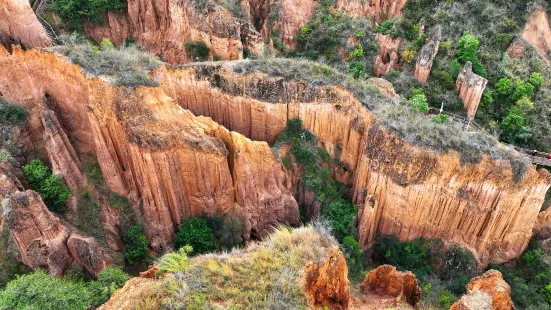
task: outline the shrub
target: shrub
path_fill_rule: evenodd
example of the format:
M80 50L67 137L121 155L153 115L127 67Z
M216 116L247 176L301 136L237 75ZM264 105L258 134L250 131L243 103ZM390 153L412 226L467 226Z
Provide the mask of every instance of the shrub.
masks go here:
M15 280L9 282L5 290L0 291L0 309L4 310L21 309L35 310L44 309L60 310L65 309L84 310L88 308L92 296L90 292L82 282L73 282L53 277L42 271L37 271L33 273L19 277Z
M346 236L342 241L342 249L347 261L348 268L352 274L357 274L361 272L362 266L361 261L362 263L362 255L359 244L352 236Z
M30 187L36 191L41 196L43 201L49 210L56 212L63 212L67 211L66 203L67 203L71 195L71 191L67 188L59 176L52 174L51 170L41 160L32 160L29 164L23 167L23 170L25 178Z
M466 287L470 280L470 278L463 274L459 274L455 273L457 274L453 274L453 277L447 287L447 289L457 296L460 296L466 293Z
M474 258L473 254L469 251L458 246L454 246L447 250L444 256L444 266L441 272L441 278L446 280L450 280L458 275L463 275L467 277L473 276L475 271L475 265Z
M379 263L390 264L401 270L408 270L414 272L418 277L427 275L430 271L431 255L431 244L429 241L419 238L412 241L400 243L395 236L381 236L377 241L373 248L372 258Z
M415 110L422 113L428 113L429 109L427 100L425 95L423 94L416 94L411 97L407 102L408 105Z
M331 225L333 234L338 241L341 242L348 236L353 235L355 230L355 220L357 216L358 211L356 206L348 202L343 201L341 202L335 202L330 204L328 208L327 216Z
M473 63L473 64L478 61L478 51L480 43L477 38L470 34L464 34L462 38L459 40L457 52L457 58L461 63L465 63L469 61Z
M125 3L121 0L56 0L52 6L53 11L59 15L64 21L68 28L72 30L81 30L82 28L83 22L89 22L95 24L101 24L104 14L109 11L122 11L125 7Z
M350 52L349 55L349 60L351 60L363 57L364 55L364 53L363 48L361 44L358 44L355 48L355 49Z
M440 124L448 123L449 121L448 116L444 114L439 114L437 115L431 119L432 122Z
M448 290L443 290L445 291L442 291L439 297L439 303L441 307L445 309L449 309L450 308L452 304L452 300L453 296L452 295Z
M97 281L90 282L89 287L92 296L91 300L89 304L96 307L101 305L108 301L111 295L118 289L124 286L125 282L132 278L121 270L109 267L108 267L99 272Z
M159 273L168 273L166 272L175 273L181 273L186 272L189 268L190 262L188 256L194 249L190 246L182 246L177 252L169 253L164 255L157 261L156 265L159 266Z
M204 61L208 60L210 50L206 44L204 42L200 41L197 41L193 42L186 42L185 46L188 56L189 57L194 61Z
M349 65L349 73L353 78L357 79L361 79L366 77L366 74L365 67L362 63L358 62L351 62Z
M25 107L8 103L0 97L0 124L14 125L23 124L28 120L29 114Z
M460 64L457 60L452 61L450 65L450 70L449 72L451 76L455 79L458 77L461 70L461 66Z
M48 166L45 165L42 161L38 160L31 160L31 162L23 167L24 176L29 186L33 189L39 189L44 182L52 173Z
M141 228L135 225L133 225L124 235L123 239L125 247L124 257L125 257L129 264L135 264L140 262L145 259L148 255L148 241Z
M52 174L42 183L37 192L39 193L48 209L55 212L66 212L67 210L66 205L72 193L65 185L63 181L59 176Z
M187 245L191 246L195 253L201 254L213 251L215 248L212 229L207 226L207 222L203 219L195 217L190 219L183 217L181 223L179 232L176 234L175 243L175 248L179 249Z
M544 81L544 79L541 73L537 72L533 72L530 76L529 80L530 81L528 82L536 88L542 87L540 86L543 85Z
M407 63L411 63L415 58L416 53L413 51L409 50L405 50L404 52L403 50L402 56L403 60Z

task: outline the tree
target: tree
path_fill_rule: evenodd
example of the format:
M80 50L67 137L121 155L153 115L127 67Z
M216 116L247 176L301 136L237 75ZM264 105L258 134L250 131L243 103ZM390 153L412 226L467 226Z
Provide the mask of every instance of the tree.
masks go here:
M479 46L479 40L471 34L464 34L462 38L459 41L458 45L457 56L458 60L462 63L466 63L468 61L474 63L478 62L478 55L477 57Z
M425 95L423 94L416 94L411 97L407 102L410 107L419 112L424 113L428 113L429 109L428 104L428 102Z
M512 94L513 90L513 83L510 79L506 78L501 78L496 85L496 90L497 94L508 97Z
M180 227L180 231L176 234L175 243L175 248L179 249L187 245L191 246L196 253L200 254L209 252L215 250L215 246L213 238L213 231L208 226L205 220L200 218L194 217L190 219L183 217Z
M29 186L33 189L38 189L47 178L51 175L51 171L42 161L38 160L31 160L31 162L23 167L24 176Z
M349 270L355 273L360 272L362 267L361 263L362 259L362 255L359 244L352 236L346 236L342 242L342 246L343 252L346 258Z
M331 203L328 207L328 211L327 216L330 222L332 229L333 234L338 241L341 242L345 239L344 238L353 234L355 229L355 219L357 215L357 207L351 203L344 201Z
M39 193L48 209L55 212L66 212L67 210L66 205L72 193L64 184L62 179L58 176L53 174L42 183L37 192Z
M30 187L40 195L48 209L55 212L63 212L67 211L66 205L72 193L65 185L60 177L52 173L50 168L41 161L39 160L32 160L29 165L24 166L23 170L25 178Z
M502 135L502 139L506 142L510 143L525 142L532 136L531 129L527 124L523 116L518 114L515 109L511 109L508 114L501 123L501 126L503 131Z
M544 83L544 79L541 73L537 72L533 72L530 76L529 81L529 83L535 87L535 88L539 88Z
M42 271L37 271L33 273L19 277L16 280L10 281L4 291L0 291L0 310L24 309L31 310L39 310L43 309L58 310L72 309L73 310L84 310L88 308L92 295L83 282L74 282L53 277Z
M124 255L127 261L131 264L135 264L141 261L147 257L148 253L148 242L146 237L141 229L138 226L134 225L125 233L123 240L125 245L125 251Z
M83 22L88 22L96 24L101 24L104 14L110 11L120 11L125 8L125 3L121 0L56 0L52 6L53 11L57 13L65 23L70 30L81 30L82 28Z

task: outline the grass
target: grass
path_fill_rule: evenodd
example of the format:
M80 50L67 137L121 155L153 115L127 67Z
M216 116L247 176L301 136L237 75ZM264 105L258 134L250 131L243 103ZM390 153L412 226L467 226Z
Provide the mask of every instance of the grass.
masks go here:
M318 263L325 261L329 249L336 246L336 242L324 224L317 223L295 229L281 227L275 230L271 235L261 242L252 245L244 250L235 249L228 253L210 254L197 257L181 272L174 272L164 280L165 290L168 294L164 306L171 308L203 309L217 306L230 309L306 309L306 301L301 289L301 278L306 264L311 261Z
M528 160L517 152L501 144L491 135L484 131L479 132L463 130L464 125L456 122L436 123L426 119L416 112L392 98L384 98L379 92L377 88L369 83L355 79L334 69L326 70L327 66L310 61L291 59L264 59L239 62L233 67L237 73L244 74L260 71L264 73L289 79L298 79L306 82L311 86L333 85L341 87L349 91L367 108L379 119L384 126L397 134L397 136L415 146L425 147L440 153L456 151L461 155L462 163L479 163L485 153L493 160L509 160L517 181L521 179L531 164Z
M94 76L109 76L113 78L113 83L118 86L132 87L145 86L157 86L157 83L152 80L147 76L148 72L158 67L161 63L157 57L143 51L138 46L133 45L118 47L113 47L112 44L103 44L100 48L75 36L64 38L66 45L57 46L47 49L61 54L69 58L73 63L82 67L87 74Z

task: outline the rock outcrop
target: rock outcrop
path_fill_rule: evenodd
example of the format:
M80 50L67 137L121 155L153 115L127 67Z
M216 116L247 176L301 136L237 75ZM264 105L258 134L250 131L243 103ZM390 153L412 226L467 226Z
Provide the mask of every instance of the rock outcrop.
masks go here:
M74 233L67 239L67 246L71 255L74 259L73 264L81 268L85 268L91 275L97 275L106 265L104 258L103 251L95 239L81 236L75 233Z
M330 252L326 262L321 267L313 263L306 266L304 277L304 288L308 304L314 307L326 307L333 310L344 310L348 308L350 297L350 284L348 280L348 271L345 258L342 251L335 249Z
M380 77L385 75L391 71L399 69L399 56L398 51L401 40L401 38L393 39L388 35L377 34L376 36L379 46L379 55L376 57L374 66L375 70L376 76Z
M3 33L15 41L20 43L28 48L43 47L47 47L52 45L51 41L42 25L38 20L31 7L29 1L25 0L4 0L0 2L0 34Z
M347 14L353 18L368 18L375 17L378 22L382 22L388 20L398 17L402 15L401 11L408 0L337 0L337 7L347 12Z
M317 1L309 0L271 0L267 1L249 0L249 12L252 17L254 26L258 29L266 41L275 36L284 44L289 47L294 48L296 45L295 39L297 32L311 20L314 10L318 3Z
M421 290L418 285L416 277L412 272L398 272L394 266L386 265L382 265L371 271L367 274L360 288L364 294L373 294L387 296L391 296L395 298L395 306L406 303L414 307L417 306L421 298Z
M440 31L436 31L436 33L430 38L428 40L422 48L417 57L416 68L415 66L414 76L419 82L424 84L428 82L429 77L433 62L437 54L441 38L441 34Z
M149 306L158 302L157 292L160 291L161 285L161 281L139 277L135 277L127 281L123 287L115 292L110 298L108 302L97 309L102 310L132 310L146 307L145 301L149 301Z
M68 250L67 245L67 241L70 235L70 231L45 207L40 196L35 191L27 191L13 194L2 202L3 218L13 235L13 238L21 255L22 262L33 269L38 268L46 269L51 274L55 276L61 276L64 272L71 264L73 259Z
M228 10L208 0L202 10L196 9L193 0L140 0L138 1L129 1L125 12L108 12L103 26L85 25L85 33L91 38L99 42L105 37L109 39L117 45L121 45L128 40L134 40L151 52L161 56L164 61L175 64L180 64L194 61L186 49L186 43L199 41L205 43L210 50L210 58L217 57L224 60L234 60L243 58L243 49L245 48L254 53L262 54L264 41L251 25L244 24Z
M551 60L549 57L549 51L551 51L551 28L546 10L540 5L528 18L527 22L520 36L525 42L533 46L541 57L549 64L551 64Z
M304 126L318 137L319 143L331 156L340 160L349 168L350 174L335 174L336 179L351 186L354 201L359 207L359 237L362 248L366 249L375 241L377 234L397 235L402 241L418 238L440 238L463 245L473 252L480 264L501 263L521 255L528 243L546 192L551 183L551 178L547 171L530 168L518 183L508 162L491 160L485 156L479 164L461 164L460 157L454 152L443 154L410 145L383 127L368 110L359 103L350 92L331 86L315 86L303 81L271 76L257 72L242 75L234 72L233 64L204 64L183 67L177 70L159 69L152 74L166 93L180 105L198 115L209 116L227 128L241 133L255 140L274 142L278 134L282 132L288 119L300 118ZM382 80L369 80L381 95L395 97L391 84ZM396 100L378 97L373 100Z
M458 92L460 99L464 102L465 115L467 119L473 120L474 118L484 91L488 82L486 79L474 73L472 69L472 62L467 62L462 69L457 79L456 86L456 92Z
M298 205L292 195L292 185L280 161L272 152L266 142L254 142L234 132L229 131L206 117L196 117L176 104L162 89L142 87L134 90L110 86L97 79L86 79L80 68L69 63L65 58L48 52L14 50L12 55L0 49L0 90L10 101L27 105L31 115L29 123L38 148L44 147L42 122L40 116L45 100L53 104L52 110L58 111L57 117L77 152L94 154L97 158L105 180L111 190L132 200L137 217L144 225L146 234L154 251L163 251L170 248L182 217L235 213L244 222L245 234L260 235L275 223L298 225L299 217Z
M467 295L464 296L449 309L452 310L478 310L482 309L503 310L510 310L515 309L514 304L510 297L511 289L509 285L504 281L500 272L495 270L490 270L482 275L471 280L467 286ZM488 306L488 301L491 304Z

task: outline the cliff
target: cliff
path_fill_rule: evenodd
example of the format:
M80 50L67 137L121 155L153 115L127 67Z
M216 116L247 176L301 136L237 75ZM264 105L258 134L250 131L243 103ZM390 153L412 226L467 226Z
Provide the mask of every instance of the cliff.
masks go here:
M220 6L208 1L202 9L196 9L193 1L164 0L158 1L148 0L128 1L126 12L118 13L111 12L107 14L103 26L85 25L85 32L87 36L99 42L105 37L117 45L121 45L128 40L134 40L150 52L161 56L164 61L177 64L196 61L188 54L185 43L199 41L205 43L210 50L210 58L219 57L224 60L234 60L243 58L243 49L245 48L256 54L262 54L264 41L251 25L246 24L234 17L232 12Z
M486 79L474 73L472 69L472 62L467 62L460 72L456 84L456 92L458 92L460 99L464 102L465 116L472 121L474 118L484 91L488 82Z
M365 1L359 0L337 0L337 7L347 12L348 15L354 18L365 17L363 18L375 17L378 22L382 22L388 20L398 17L402 15L401 11L408 0L369 0Z
M75 165L75 171L70 170L63 175L68 185L79 180L78 160L73 157L72 147L79 153L94 154L97 158L105 180L111 190L132 199L134 213L143 224L152 248L159 252L170 248L182 216L220 215L230 212L237 214L245 226L244 234L261 234L275 223L293 225L299 222L298 206L292 195L292 188L284 168L265 142L253 142L239 134L229 131L206 117L196 117L180 107L160 88L142 88L132 89L111 86L98 79L87 79L79 67L71 64L63 57L47 52L32 50L26 52L16 48L11 55L4 50L0 50L0 90L9 101L26 105L31 114L29 122L31 134L37 148L46 148L52 162L65 161ZM42 120L51 113L43 113L46 106L54 111L60 126ZM49 151L50 145L56 145L55 150ZM58 132L60 127L67 138Z
M371 271L367 274L360 288L363 293L368 295L368 300L370 295L389 296L394 299L394 303L390 306L395 307L404 304L408 304L413 307L417 307L421 298L421 290L417 282L416 276L411 272L398 272L394 266L386 265L382 265Z
M334 174L338 180L351 186L353 201L360 207L359 218L360 244L364 250L374 242L377 234L397 235L402 241L418 238L439 238L466 246L475 254L479 264L500 263L519 256L527 246L546 192L551 183L549 173L530 168L518 183L508 162L491 160L485 156L479 164L461 164L459 154L451 151L443 154L410 145L382 126L369 111L358 102L350 92L338 87L327 85L314 86L308 82L260 73L238 74L233 71L236 64L203 64L174 69L161 68L152 73L163 89L181 106L198 115L209 116L224 126L256 140L274 141L289 119L300 118L304 127L318 137L320 147L349 167L350 174ZM394 96L388 83L377 82L377 92L390 96Z
M527 22L520 36L521 39L534 47L539 55L549 64L551 64L549 57L549 51L551 51L551 28L546 10L540 5L529 17Z
M24 45L25 47L30 48L47 47L52 45L51 41L46 32L34 13L28 0L3 0L0 4L0 34L3 33L15 41Z

